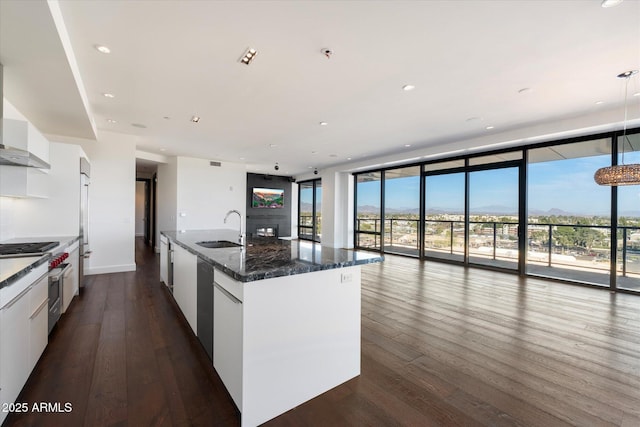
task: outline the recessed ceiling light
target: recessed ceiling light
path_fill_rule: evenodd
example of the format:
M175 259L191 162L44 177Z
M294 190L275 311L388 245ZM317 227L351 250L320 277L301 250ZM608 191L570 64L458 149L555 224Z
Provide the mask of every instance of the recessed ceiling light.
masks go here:
M130 124L134 127L135 127L143 129L148 127L147 126L143 124L135 123Z
M107 122L113 124L117 123L117 121L113 119L107 119Z
M632 95L633 96L635 97L640 96L640 92L637 92Z
M415 86L410 84L406 84L408 85L405 85L401 88L405 91L411 91L415 89Z
M351 160L352 158L351 157L347 157L347 160Z
M242 160L245 160L245 157L241 157L238 159Z
M598 100L600 101L596 101L595 103L596 105L600 105L604 104L604 101Z
M248 48L240 59L239 62L240 62L246 65L249 65L253 60L257 54L256 50L252 48Z
M160 148L161 153L162 152L166 151L166 148Z
M411 147L411 144L405 144L404 147Z
M104 54L109 54L111 51L107 46L101 45L94 45L95 49Z
M608 8L616 6L622 3L624 1L622 0L603 0L601 3L601 7L606 8Z
M319 125L322 126L327 126L328 124L327 122L323 121L319 122Z
M115 96L114 94L110 93L103 93L102 95L107 98L114 98Z
M494 129L494 126L489 126L485 127L486 130L490 130Z
M273 148L277 147L277 144L269 144L269 147L272 148Z
M200 117L196 115L195 115L189 120L194 123L198 123L200 121Z

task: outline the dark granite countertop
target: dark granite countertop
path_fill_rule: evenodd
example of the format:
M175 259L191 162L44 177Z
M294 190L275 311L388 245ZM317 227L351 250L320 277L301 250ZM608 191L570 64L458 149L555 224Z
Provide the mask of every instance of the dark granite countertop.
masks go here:
M162 234L191 253L213 264L214 266L238 281L248 282L277 277L294 275L316 271L340 268L383 261L384 257L376 253L327 247L316 243L298 240L283 240L275 238L250 238L244 248L238 247L210 249L199 246L195 242L223 240L237 241L238 231L234 230L220 229L222 230L191 230L182 232L172 231L163 231Z
M9 286L21 277L25 276L27 274L33 269L49 261L50 255L45 255L25 257L7 258L0 259L0 289Z

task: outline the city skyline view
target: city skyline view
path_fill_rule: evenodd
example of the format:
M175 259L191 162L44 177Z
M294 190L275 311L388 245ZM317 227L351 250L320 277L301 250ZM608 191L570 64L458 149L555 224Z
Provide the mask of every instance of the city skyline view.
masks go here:
M609 217L610 187L600 186L595 183L593 175L598 168L608 165L609 155L598 156L534 163L528 164L528 199L529 215L554 215L601 216ZM513 215L517 214L518 188L517 183L518 177L517 168L505 168L470 173L470 209L472 214L496 214ZM464 173L427 176L426 188L426 211L439 211L451 213L462 213L464 209ZM419 192L420 184L418 176L386 179L385 197L386 210L395 213L419 213ZM629 186L618 188L619 216L640 217L640 186ZM360 213L380 207L380 180L358 183L357 203Z

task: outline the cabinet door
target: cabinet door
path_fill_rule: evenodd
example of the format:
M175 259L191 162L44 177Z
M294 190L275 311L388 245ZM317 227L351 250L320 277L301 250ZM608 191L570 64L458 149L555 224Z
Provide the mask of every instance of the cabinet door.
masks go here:
M33 285L29 295L30 306L29 317L29 373L32 371L48 343L48 275L46 275Z
M166 242L164 237L161 237L160 248L160 281L163 283L168 284L167 278L168 274L168 265L167 261L168 257L168 246Z
M174 248L174 297L177 303L195 334L197 334L197 256L176 245Z
M30 286L5 305L0 311L0 377L3 402L11 403L15 401L30 373L29 364L29 337L30 333L29 314L30 303L28 294Z
M68 262L71 264L71 270L65 275L63 283L63 290L62 313L66 312L72 300L78 292L79 286L79 249L76 249L69 254Z
M219 284L215 282L214 289L214 328L213 363L215 368L233 399L238 408L242 413L242 320L243 306L241 301L236 298Z

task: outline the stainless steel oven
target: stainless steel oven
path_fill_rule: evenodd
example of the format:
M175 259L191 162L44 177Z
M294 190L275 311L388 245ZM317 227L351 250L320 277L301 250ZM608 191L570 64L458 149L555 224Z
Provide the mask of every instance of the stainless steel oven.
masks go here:
M57 265L49 271L49 289L48 293L49 299L48 331L50 334L52 330L61 316L64 280L70 276L73 270L71 264L65 263Z

